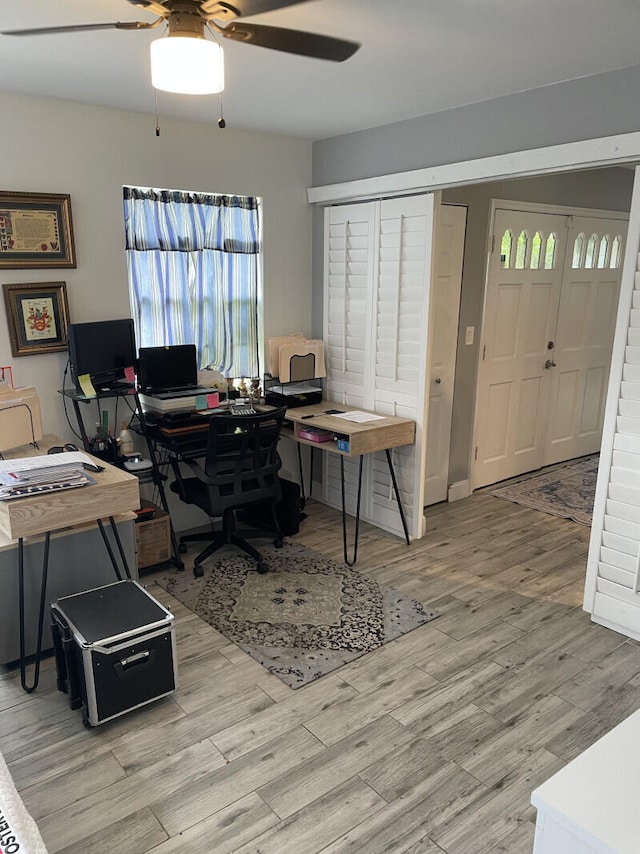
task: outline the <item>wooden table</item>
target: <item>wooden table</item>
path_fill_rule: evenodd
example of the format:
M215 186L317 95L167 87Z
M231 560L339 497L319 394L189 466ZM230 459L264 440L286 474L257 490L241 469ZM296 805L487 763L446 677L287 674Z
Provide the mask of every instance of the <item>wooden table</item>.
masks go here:
M392 448L413 444L415 440L415 424L413 420L397 416L382 416L367 410L355 409L330 401L323 402L309 406L288 408L285 421L291 423L292 433L283 432L282 436L290 436L298 445L301 486L304 495L304 484L300 446L305 445L330 453L340 455L344 561L351 566L356 563L358 542L362 478L363 454L385 451L389 470L407 544L410 542L406 521L390 453ZM359 465L353 556L348 558L345 499L344 457L359 457ZM310 427L330 432L335 438L325 442L314 442L300 435L300 431ZM336 413L353 411L377 416L374 420L358 422L342 418ZM330 414L330 410L335 410L335 414Z
M0 502L0 534L18 542L18 573L19 585L21 682L23 689L29 693L37 687L42 646L42 630L44 618L50 537L52 532L89 522L97 522L118 581L122 579L116 558L101 520L108 517L126 575L131 576L115 522L115 516L139 508L138 478L96 458L90 458L98 465L104 466L104 471L90 473L97 483L83 487ZM45 534L40 594L40 603L34 681L31 686L27 686L24 633L24 538ZM48 447L64 444L57 437L49 435L40 440L38 450L29 444L4 453L6 460L46 454Z

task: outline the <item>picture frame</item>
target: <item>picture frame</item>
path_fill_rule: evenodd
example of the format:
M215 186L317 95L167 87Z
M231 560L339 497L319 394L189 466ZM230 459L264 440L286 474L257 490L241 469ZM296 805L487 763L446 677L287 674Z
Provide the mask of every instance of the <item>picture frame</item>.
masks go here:
M9 269L40 268L75 268L76 264L70 196L66 194L53 194L0 191L0 268Z
M12 355L15 357L67 351L68 346L69 313L65 281L33 284L3 284L3 291Z

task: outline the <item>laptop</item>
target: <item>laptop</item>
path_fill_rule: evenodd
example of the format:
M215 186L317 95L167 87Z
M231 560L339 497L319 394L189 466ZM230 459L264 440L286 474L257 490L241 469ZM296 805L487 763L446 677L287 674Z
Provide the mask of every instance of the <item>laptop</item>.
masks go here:
M196 346L192 344L162 346L139 348L138 382L141 393L163 399L185 397L209 393L212 389L198 385L198 374Z

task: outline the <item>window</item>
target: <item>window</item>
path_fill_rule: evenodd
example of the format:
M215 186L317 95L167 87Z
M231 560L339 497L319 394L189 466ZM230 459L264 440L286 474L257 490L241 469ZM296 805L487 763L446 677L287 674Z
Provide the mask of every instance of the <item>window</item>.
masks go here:
M131 187L124 187L124 206L126 249L130 299L138 347L196 343L200 368L213 368L230 377L259 377L259 315L262 265L261 204L258 198Z
M530 263L530 269L539 269L540 267L541 251L543 239L540 231L535 232L532 242L532 247Z
M598 255L597 267L601 269L607 267L607 259L609 247L609 235L605 235L601 238Z
M585 238L584 233L579 233L575 239L572 262L572 268L577 269L581 268L583 263L583 254Z
M510 261L512 242L512 235L511 231L507 229L504 233L501 240L500 258L501 264L501 268L506 269L510 268Z
M556 262L556 256L557 238L555 233L551 233L547 239L545 251L544 269L554 269Z
M613 242L612 247L609 266L613 269L618 268L620 263L620 257L621 251L622 239L619 235L614 238Z
M528 234L523 230L519 235L516 246L516 252L515 269L524 269L526 265L526 256L528 244Z

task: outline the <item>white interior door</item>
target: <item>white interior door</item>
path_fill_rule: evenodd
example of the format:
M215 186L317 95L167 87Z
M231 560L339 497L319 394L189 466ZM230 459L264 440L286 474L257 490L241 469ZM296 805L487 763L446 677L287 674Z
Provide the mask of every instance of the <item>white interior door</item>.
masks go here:
M432 283L431 334L430 366L428 372L429 392L425 488L425 506L446 500L447 494L452 411L462 275L467 207L441 204L436 210L436 225L434 241L434 271Z
M548 372L552 361L568 223L568 217L527 211L495 209L494 238L489 260L477 393L474 458L472 468L472 487L475 488L539 468L543 461L545 415L549 400Z
M627 221L618 219L575 216L571 218L565 262L553 360L556 364L550 372L551 383L549 421L543 459L543 465L598 452L601 444L602 428L620 286L623 247L626 240Z

